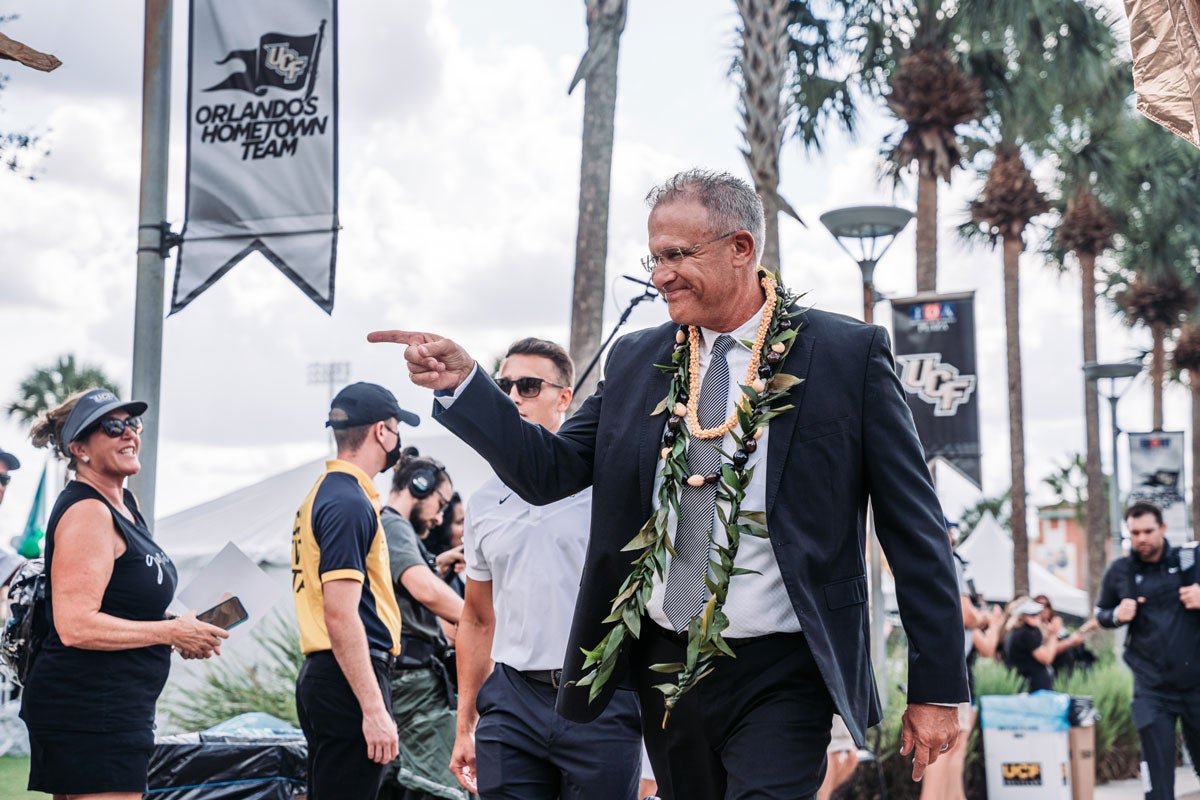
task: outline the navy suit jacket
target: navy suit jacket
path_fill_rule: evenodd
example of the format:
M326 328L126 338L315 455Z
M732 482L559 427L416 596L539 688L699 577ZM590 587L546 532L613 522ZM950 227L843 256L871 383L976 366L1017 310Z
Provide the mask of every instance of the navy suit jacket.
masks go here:
M894 575L900 612L909 643L908 702L956 703L968 699L960 602L944 520L895 370L885 330L841 316L809 309L782 370L804 380L788 396L795 408L771 420L767 462L766 509L771 541L789 597L835 705L858 743L881 716L870 660L864 517L871 496L878 535ZM631 567L632 554L620 552L650 516L653 485L667 413L651 414L667 393L669 377L654 364L669 364L677 326L669 323L620 337L607 358L604 381L555 434L521 420L515 407L492 382L477 375L447 409L435 402L434 417L479 452L508 486L532 504L545 504L593 485L591 536L564 664L564 683L582 676L583 647L595 647L608 628L601 624ZM588 721L600 713L622 675L616 673L601 696L589 705L586 688L560 688L557 708L569 720Z

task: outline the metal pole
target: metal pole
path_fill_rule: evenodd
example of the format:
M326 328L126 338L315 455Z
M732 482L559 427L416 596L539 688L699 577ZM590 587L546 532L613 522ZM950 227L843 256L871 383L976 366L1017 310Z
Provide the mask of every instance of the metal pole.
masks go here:
M870 622L871 656L876 674L876 682L881 705L887 709L887 661L886 638L884 634L886 612L882 581L882 550L875 531L873 512L873 505L869 503L867 511L867 535L869 544L871 616ZM874 291L872 274L875 262L859 262L864 275L863 286L864 322L873 324Z
M162 347L166 246L165 248L170 99L172 0L146 0L145 7L141 173L132 382L131 398L148 403L140 451L141 471L129 481L146 517L154 520L161 381Z
M1106 396L1110 404L1111 429L1112 437L1112 484L1110 490L1110 506L1112 523L1113 545L1112 560L1122 556L1122 512L1120 494L1118 445L1120 430L1117 419L1117 405L1120 397L1115 393L1115 388L1110 380L1110 394Z

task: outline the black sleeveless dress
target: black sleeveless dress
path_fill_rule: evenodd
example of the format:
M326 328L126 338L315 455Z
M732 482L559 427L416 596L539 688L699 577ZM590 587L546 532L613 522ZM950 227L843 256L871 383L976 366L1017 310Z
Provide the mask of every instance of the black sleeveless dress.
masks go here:
M101 651L65 646L54 625L51 576L48 582L48 636L33 665L22 696L21 718L26 722L31 742L30 790L62 794L110 792L145 792L148 760L152 751L155 705L169 672L170 647L159 645L112 651ZM101 601L100 613L137 621L162 620L175 591L178 576L171 560L155 543L130 491L124 491L124 504L135 520L127 519L90 485L72 480L58 497L49 519L46 538L46 575L52 576L56 527L66 510L81 500L98 499L110 509L114 526L126 543L126 551L113 562L113 572Z

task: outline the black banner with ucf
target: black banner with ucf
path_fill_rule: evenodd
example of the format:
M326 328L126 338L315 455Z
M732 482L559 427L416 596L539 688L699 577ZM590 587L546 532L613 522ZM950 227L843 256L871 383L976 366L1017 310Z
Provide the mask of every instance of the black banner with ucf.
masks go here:
M940 455L956 467L978 486L981 482L980 450L973 292L955 294L926 294L892 301L896 367L928 460Z

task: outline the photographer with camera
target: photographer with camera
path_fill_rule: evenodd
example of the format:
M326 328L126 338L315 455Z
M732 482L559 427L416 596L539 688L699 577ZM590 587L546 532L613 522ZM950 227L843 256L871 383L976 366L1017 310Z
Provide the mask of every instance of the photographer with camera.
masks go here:
M391 766L380 797L423 800L434 798L467 798L448 768L456 730L455 697L449 661L454 650L439 620L457 626L464 602L439 576L435 559L422 542L440 522L454 488L444 466L434 459L422 458L415 447L407 447L393 472L392 488L381 514L394 587L402 619L401 652L391 671L391 693L393 713L399 736L399 754Z

